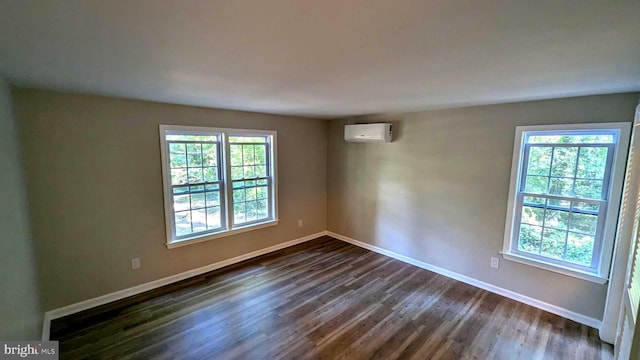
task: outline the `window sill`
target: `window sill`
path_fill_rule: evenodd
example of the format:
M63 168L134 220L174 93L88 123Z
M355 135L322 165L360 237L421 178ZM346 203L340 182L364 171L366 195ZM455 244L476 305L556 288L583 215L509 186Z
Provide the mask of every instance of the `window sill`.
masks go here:
M170 242L165 244L169 250L171 249L184 246L202 242L220 238L234 235L246 232L260 229L272 226L278 225L279 220L278 219L250 225L245 227L241 227L228 231L220 232L191 238L187 238Z
M578 270L551 263L546 262L525 257L517 254L501 252L504 259L516 262L546 270L562 274L568 276L592 282L600 284L605 284L609 279L598 275Z

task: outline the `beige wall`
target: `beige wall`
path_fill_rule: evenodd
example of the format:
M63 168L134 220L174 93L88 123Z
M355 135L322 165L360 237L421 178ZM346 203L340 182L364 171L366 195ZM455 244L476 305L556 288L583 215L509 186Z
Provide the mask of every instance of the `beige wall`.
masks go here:
M42 315L36 277L36 267L28 223L26 195L25 190L14 121L11 106L11 99L8 84L0 76L0 290L0 340L39 340L42 327Z
M602 318L607 286L585 281L501 259L499 271L489 267L490 257L499 255L503 242L509 182L514 141L515 126L559 123L632 121L637 100L637 94L623 94L519 103L397 115L364 117L349 120L331 121L329 130L328 171L328 230L389 250L598 319ZM346 123L389 121L394 122L395 140L389 144L346 143L343 139L343 128Z
M503 260L499 271L489 268L489 257L497 256L502 244L515 125L599 121L631 121L638 95L626 94L532 102L331 121L309 119L23 89L14 90L14 109L19 125L28 188L33 237L38 239L36 246L44 307L48 310L147 282L327 229L459 273L596 318L601 318L607 287ZM280 225L170 250L165 248L158 124L171 124L278 130ZM395 141L390 144L355 144L342 141L344 123L388 120L395 124ZM143 268L132 272L129 259L140 256ZM297 219L304 219L304 228L297 227Z
M14 92L16 116L19 123L29 194L33 234L38 239L37 250L40 261L40 276L45 309L49 310L223 260L325 230L326 220L327 121L183 106L82 95L19 89ZM279 225L258 230L169 250L165 246L164 214L158 124L171 124L276 130L278 134ZM141 258L142 267L134 272L129 265L132 257ZM304 219L304 227L297 227L297 219Z

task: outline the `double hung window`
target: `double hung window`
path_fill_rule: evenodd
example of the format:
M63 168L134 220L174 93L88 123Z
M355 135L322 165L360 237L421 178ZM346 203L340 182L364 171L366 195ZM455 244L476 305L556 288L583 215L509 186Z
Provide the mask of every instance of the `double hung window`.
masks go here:
M615 124L602 124L518 127L516 133L516 145L513 166L509 208L503 253L507 259L519 261L599 282L605 281L610 262L616 221L619 208L622 180L629 138L629 126L625 123Z
M276 131L227 129L160 125L160 132L163 178L165 201L165 216L167 231L167 246L174 247L197 241L206 240L277 223L276 144Z

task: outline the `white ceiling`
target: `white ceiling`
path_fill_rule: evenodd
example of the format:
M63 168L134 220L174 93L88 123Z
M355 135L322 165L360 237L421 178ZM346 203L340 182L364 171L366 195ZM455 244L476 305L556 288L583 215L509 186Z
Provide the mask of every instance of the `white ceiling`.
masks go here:
M323 117L418 110L614 92L640 91L640 0L319 0L46 0L0 0L0 72L16 85L204 106Z

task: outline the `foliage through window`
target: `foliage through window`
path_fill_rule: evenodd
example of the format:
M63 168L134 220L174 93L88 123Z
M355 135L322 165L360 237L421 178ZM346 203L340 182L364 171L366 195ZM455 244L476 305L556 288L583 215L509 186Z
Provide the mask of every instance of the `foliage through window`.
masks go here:
M512 195L505 239L505 253L583 272L602 275L608 270L609 259L603 258L611 255L612 230L615 225L621 188L621 179L614 179L616 156L622 156L623 163L627 145L623 142L623 152L619 150L621 138L629 138L621 136L621 129L614 126L599 128L596 124L583 129L567 126L551 130L545 128L538 130L534 127L518 128L519 142L516 183L512 185ZM615 197L618 201L611 201L611 193Z
M256 226L276 222L275 171L275 132L267 131L219 129L194 127L168 126L160 125L165 195L165 214L167 225L168 245L195 239L211 238Z

